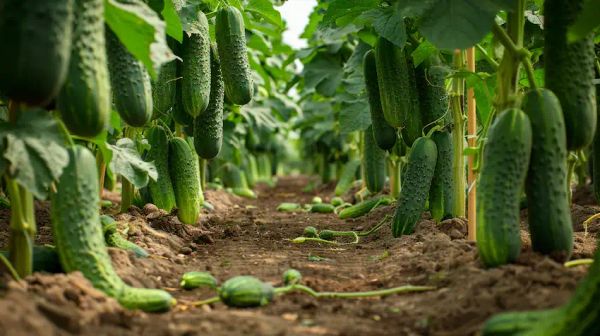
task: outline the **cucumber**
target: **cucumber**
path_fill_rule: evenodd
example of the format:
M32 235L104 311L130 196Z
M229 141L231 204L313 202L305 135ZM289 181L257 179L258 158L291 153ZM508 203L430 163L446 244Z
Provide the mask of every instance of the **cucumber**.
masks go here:
M194 118L184 110L182 98L182 80L176 80L176 86L175 99L171 114L174 121L178 124L185 126L193 125ZM177 70L178 77L181 77L181 64L178 63Z
M33 246L33 259L32 272L62 273L63 271L58 254L54 247L42 245L43 246ZM8 259L9 255L9 251L0 251L1 255Z
M193 272L188 272L182 275L180 282L180 287L184 289L189 290L201 287L208 287L212 289L217 289L217 281L209 272L205 272L191 271Z
M211 71L210 48L210 41L208 21L205 14L201 11L198 11L194 26L198 30L189 34L184 34L183 43L181 49L181 55L183 62L181 66L182 82L182 97L183 107L186 113L195 118L202 114L206 109L209 104L209 100L211 89Z
M302 237L304 237L314 238L318 237L318 232L316 228L312 226L308 226L304 228Z
M172 108L175 102L175 98L177 77L177 60L172 61L162 65L159 71L157 78L151 83L153 106L153 118L156 118L167 115ZM174 49L177 42L173 42L169 39L169 46Z
M380 92L377 75L375 54L373 50L369 50L365 55L363 61L363 68L365 80L365 85L369 102L372 125L373 125L373 132L377 145L384 150L390 150L394 145L396 143L397 135L395 128L389 125L385 119L381 104Z
M573 233L569 197L567 190L567 163L566 132L559 101L553 93L546 89L530 90L525 96L522 103L522 108L529 118L532 132L532 145L530 161L526 182L526 187L528 210L528 220L533 250L548 255L563 262L569 259L573 248Z
M410 100L412 108L406 116L406 120L403 127L401 129L402 138L409 147L413 145L414 141L423 135L423 120L420 108L419 95L416 82L416 76L414 64L410 49L403 48L407 65L408 77L408 81L409 85L406 89L406 94Z
M105 215L100 216L100 221L102 226L106 244L107 246L121 249L133 252L136 256L141 258L145 258L149 256L148 252L134 243L126 239L118 232L116 223L112 217Z
M372 126L370 126L363 132L363 145L364 143L362 166L363 164L365 182L368 190L371 192L376 193L382 191L384 187L386 175L385 173L386 157L385 159L386 153L378 147L373 136Z
M84 137L94 137L103 131L107 125L111 110L110 84L109 79L105 45L104 6L104 0L75 0L72 44L67 77L57 99L57 106L63 121L68 129L72 134Z
M319 232L318 237L319 238L323 240L327 240L330 241L334 240L336 236L334 232L331 230L323 230Z
M410 146L414 140L412 137L421 135L422 130L414 71L410 54L407 58L407 50L398 48L393 43L382 37L377 40L376 49L376 66L382 107L385 119L392 127L407 129L403 132L407 135L404 140Z
M115 34L107 27L106 34L107 51L110 77L114 106L124 122L133 127L142 127L152 119L153 107L151 83L150 78L143 64L134 57L126 48Z
M331 199L330 204L331 204L336 207L343 205L345 203L343 199L339 197L336 196Z
M266 305L274 299L275 293L274 289L271 285L251 276L236 276L226 281L219 290L219 297L223 303L230 307L246 308L249 307L258 307Z
M519 256L521 243L520 236L520 215L519 206L521 193L525 180L529 163L532 144L532 133L530 121L526 114L517 109L510 109L500 113L488 131L488 136L483 155L483 161L479 179L477 198L477 243L480 259L486 267L493 267L512 262Z
M402 235L411 234L415 226L420 219L423 212L434 174L437 158L437 147L435 142L429 138L425 137L421 137L414 142L409 154L406 174L403 179L402 188L398 198L396 211L392 223L392 232L394 237L398 237Z
M202 197L202 191L200 187L200 182L198 160L189 144L183 138L175 137L169 141L169 171L175 195L176 204L178 209L177 214L180 221L185 224L195 225L197 223L201 209Z
M452 137L450 133L446 131L438 131L431 134L431 139L436 143L437 151L437 157L435 170L429 193L429 208L433 219L437 222L446 219L454 217L454 188L453 161L454 151Z
M69 163L65 168L59 180L56 193L51 193L51 217L54 240L63 269L67 272L79 271L98 289L107 295L117 299L122 306L131 309L140 309L146 311L162 311L167 310L175 303L173 298L165 291L153 289L133 288L125 284L113 269L110 258L105 245L99 214L99 199L98 180L95 157L89 150L81 146L77 145L69 149Z
M282 277L283 279L283 283L285 286L296 285L294 284L299 284L302 279L302 275L301 274L298 270L294 269L289 269L284 272L284 273Z
M212 159L218 155L222 147L223 135L223 114L224 92L224 85L218 55L214 46L212 46L210 56L210 98L208 106L204 112L194 120L194 147L199 156L207 160Z
M327 203L319 203L315 204L312 204L310 208L310 212L315 213L333 213L335 209L336 208L332 205Z
M250 102L252 98L254 90L247 54L244 21L242 15L235 7L229 6L225 6L217 12L215 27L215 32L225 87L225 92L228 99L233 103L239 105L244 105Z
M148 188L152 201L157 207L166 211L170 212L176 204L175 194L169 171L169 144L167 132L162 126L152 126L146 133L146 137L151 147L148 151L146 159L154 162L159 178L155 181L150 180L148 184Z
M416 82L419 100L419 106L425 129L427 133L433 126L438 125L444 126L451 122L451 114L449 110L449 97L446 88L445 82L446 78L450 72L450 69L441 65L434 65L440 63L436 56L431 60L426 60L415 70L416 76Z
M572 150L580 149L591 143L594 136L597 120L594 80L594 64L595 60L594 43L594 34L590 33L587 37L569 44L567 36L568 27L572 25L581 11L584 0L545 0L544 5L544 33L545 41L544 50L545 84L548 89L555 93L559 100L562 108L565 123L567 138L567 149Z
M352 186L353 181L354 183L356 173L361 164L361 160L350 160L345 164L343 168L339 179L336 185L335 190L335 195L340 196L344 195Z
M42 0L14 1L3 1L0 7L0 82L0 91L15 101L35 105L43 106L50 102L59 92L65 80L68 68L71 47L74 4L74 0L58 0L52 1Z
M374 198L360 202L350 207L344 209L337 215L341 219L357 218L367 214L372 210L379 206L384 205L388 205L393 202L393 198L385 196L379 196Z
M252 199L256 199L258 197L257 196L254 192L254 191L248 188L242 188L244 187L240 188L232 188L232 193L235 195L246 198Z

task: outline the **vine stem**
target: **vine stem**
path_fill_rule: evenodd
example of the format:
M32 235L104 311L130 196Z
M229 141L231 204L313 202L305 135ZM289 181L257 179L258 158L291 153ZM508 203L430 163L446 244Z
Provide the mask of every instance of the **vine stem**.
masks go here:
M208 299L197 301L196 301L191 304L194 306L198 306L215 303L221 301L219 296L215 296Z
M4 255L0 254L0 263L4 265L7 269L12 278L16 281L22 280L21 279L18 273L10 262Z
M494 35L506 49L516 57L517 57L524 67L528 78L531 89L537 89L537 84L536 84L533 66L530 59L531 54L526 48L522 47L518 47L512 40L508 34L498 23L494 22L492 29Z
M492 68L495 72L498 69L499 65L499 63L491 57L487 51L479 44L476 44L475 46L480 53Z
M429 291L437 289L436 287L428 286L415 286L409 285L385 289L379 290L360 292L318 292L311 288L310 287L298 284L294 284L286 287L275 288L275 294L280 295L290 293L295 291L298 292L302 292L317 298L327 298L348 299L387 296L397 294Z
M572 260L564 263L564 267L568 267L566 268L573 267L583 265L590 265L594 263L594 259L589 258L586 258L582 259Z

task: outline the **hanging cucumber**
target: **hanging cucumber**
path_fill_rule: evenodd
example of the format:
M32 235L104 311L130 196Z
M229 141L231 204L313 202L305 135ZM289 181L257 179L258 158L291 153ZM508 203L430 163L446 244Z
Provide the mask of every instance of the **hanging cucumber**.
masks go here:
M146 133L146 137L151 147L147 153L147 161L154 161L159 178L155 181L149 181L148 188L152 201L157 207L166 211L169 213L176 204L175 196L169 170L169 144L167 132L162 126L153 126Z
M182 82L181 86L182 90L182 99L184 111L194 118L200 116L206 109L209 103L211 88L211 71L210 48L210 39L208 21L205 15L202 11L198 11L198 16L194 26L197 30L188 35L184 34L183 43L181 49L181 56L183 60L181 66Z
M406 174L403 178L402 188L399 195L395 214L392 224L392 232L394 237L399 237L413 232L415 226L420 219L423 212L434 174L437 158L437 150L436 143L428 137L421 137L414 142L409 154Z
M531 123L532 137L532 145L529 169L527 174L526 187L528 210L528 220L533 249L537 251L562 261L569 260L573 247L573 233L569 199L567 188L567 163L566 132L559 101L551 91L545 89L531 90L525 95L522 105L522 109L528 116Z
M215 28L216 39L224 82L226 95L229 100L235 104L244 105L250 102L252 98L254 90L251 76L246 47L245 29L243 18L239 10L231 6L225 6L218 11L216 18Z
M74 20L71 52L67 77L57 99L57 107L66 126L72 134L85 137L93 137L102 132L108 123L111 109L110 86L106 56L105 41L104 10L104 0L75 0L74 14L76 13Z
M173 120L179 125L188 126L193 125L193 118L184 110L182 100L182 88L181 80L177 80L176 87L175 99L173 107L171 111ZM178 69L180 70L181 65L178 65ZM177 72L180 73L180 71Z
M153 104L153 118L164 116L170 111L174 104L175 100L175 94L177 78L177 60L174 60L161 66L157 79L151 83ZM169 45L172 50L176 49L177 42L171 39L168 39Z
M354 183L356 173L361 164L361 160L349 160L344 166L335 188L335 195L340 196L344 195L351 188L353 181Z
M425 128L426 133L436 124L444 126L451 120L451 114L449 111L449 98L445 83L446 78L450 71L447 67L440 65L436 55L430 60L426 60L415 69L416 77L416 83L418 90L419 102L420 110Z
M595 60L594 43L594 34L590 33L587 37L572 43L568 41L568 28L574 22L581 11L584 0L545 0L544 5L544 29L545 43L544 50L545 84L559 99L564 117L567 137L567 149L572 150L581 149L593 141L597 120L594 82L594 64Z
M143 64L134 57L126 48L115 34L108 27L106 30L107 52L113 98L113 102L117 111L125 123L134 127L141 127L151 120L153 111L152 92L150 78Z
M46 105L58 94L65 80L68 68L71 47L74 4L74 0L30 0L28 1L3 1L0 13L0 76L0 91L14 101L27 103L31 105Z
M177 208L178 208L177 215L180 221L185 224L196 225L201 209L201 194L198 161L197 157L188 143L182 138L177 137L169 140L169 170L175 196Z
M363 164L365 182L368 190L374 193L382 191L384 187L386 175L385 173L386 157L386 153L378 147L374 138L373 133L372 126L370 126L363 132L363 145L364 143L362 166Z
M390 150L394 145L396 143L397 135L395 128L389 125L385 119L382 108L380 98L380 91L377 78L377 74L375 54L373 50L369 50L364 57L363 64L363 68L365 80L365 84L369 102L371 118L374 136L378 146L384 150Z
M520 213L519 209L520 197L527 173L532 145L532 132L529 117L519 109L510 109L500 113L488 131L487 142L484 149L482 165L477 193L477 243L480 258L487 267L494 267L514 261L519 256L521 243L520 234Z
M214 46L211 49L210 64L211 62L210 99L207 109L199 116L194 119L194 147L199 156L205 159L212 159L218 155L222 146L223 134L223 115L224 85L218 55Z
M165 291L154 289L132 288L125 284L113 269L110 258L105 245L99 213L99 199L98 180L95 157L87 148L77 145L69 150L69 161L60 178L56 193L51 194L51 216L54 241L63 269L67 272L79 271L98 289L107 295L117 299L122 306L131 309L139 309L147 311L166 311L174 304L174 299Z
M431 139L435 142L437 150L437 157L434 175L429 192L429 207L432 217L436 222L440 222L441 220L454 217L453 211L454 205L454 190L453 159L454 151L451 133L444 131L436 131L431 135Z

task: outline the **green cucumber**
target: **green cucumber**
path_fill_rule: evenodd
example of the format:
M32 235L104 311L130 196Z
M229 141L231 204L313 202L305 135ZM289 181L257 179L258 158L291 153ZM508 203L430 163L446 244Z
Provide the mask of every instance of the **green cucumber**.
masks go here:
M289 269L284 272L284 273L282 277L283 279L283 283L285 286L296 285L294 284L299 284L302 279L302 275L301 274L298 270L294 269Z
M130 53L115 34L110 29L106 29L106 37L108 61L114 106L124 122L133 127L142 127L152 119L153 107L151 83L150 78L143 64Z
M564 117L567 137L567 149L572 150L581 149L592 142L596 128L597 118L594 81L594 64L595 60L594 41L594 33L592 32L586 37L572 43L568 41L568 29L574 23L582 9L584 0L545 0L544 5L544 33L545 41L544 52L545 84L559 99Z
M224 87L218 54L213 46L210 55L210 79L210 98L208 106L204 112L194 120L194 147L199 156L207 160L215 158L221 150L223 138L223 117Z
M169 171L175 195L176 204L178 209L177 214L180 221L185 224L195 225L197 223L201 209L202 197L202 191L200 187L199 167L198 159L190 145L183 138L175 137L169 141Z
M32 272L62 273L63 269L60 263L60 260L55 248L50 246L44 246L46 245L39 246L35 245L37 246L33 246L33 259ZM9 255L9 251L0 251L1 255L8 259Z
M75 0L74 14L75 12L71 52L67 77L57 99L57 106L63 121L70 132L75 135L86 137L93 137L101 133L107 126L111 110L110 86L106 56L104 16L104 0Z
M153 118L157 118L168 114L175 102L175 94L177 78L177 60L173 60L173 61L163 64L160 69L157 78L151 83L153 104ZM174 50L176 42L172 42L169 38L169 46Z
M438 125L444 126L451 121L451 114L449 111L449 97L445 83L446 78L451 70L443 65L434 65L439 63L437 56L432 60L425 60L416 70L416 82L418 90L419 102L420 110L425 128L425 132L428 132L433 126Z
M317 213L333 213L335 209L336 208L332 205L327 203L315 203L317 204L312 204L310 208L310 212Z
M312 226L308 226L304 228L302 237L304 237L314 238L318 237L318 232L316 228Z
M396 142L397 136L396 129L388 124L384 116L381 104L380 91L377 76L377 72L375 54L373 50L369 50L365 55L363 61L363 68L365 80L365 84L369 102L371 118L374 136L378 146L384 150L390 150Z
M454 217L454 189L453 160L454 152L452 136L448 131L437 131L432 134L431 138L436 144L438 156L437 157L435 170L429 193L429 208L433 219L437 222L446 219Z
M551 256L557 260L564 261L569 260L573 247L573 232L569 198L567 190L567 146L565 126L559 101L553 93L546 89L530 90L525 96L522 103L522 109L528 116L531 123L532 137L532 149L526 183L529 228L532 242L533 250Z
M123 237L118 231L116 221L111 217L103 214L100 218L106 243L108 247L113 247L133 252L137 257L144 258L148 257L149 255L147 251L139 246Z
M181 68L182 82L181 86L182 92L182 101L184 110L193 118L200 116L206 109L209 104L209 100L211 89L211 71L210 48L210 39L208 21L205 14L201 11L197 11L197 17L194 21L194 26L196 30L190 34L184 34L183 43L181 49L181 57L183 61Z
M132 288L125 284L113 269L110 257L106 248L99 213L99 200L98 179L95 157L89 150L81 146L77 145L69 149L69 163L65 168L59 180L56 193L51 193L51 216L54 241L63 269L67 272L80 271L95 287L109 296L117 299L122 306L131 309L140 309L146 311L162 311L167 310L175 303L173 298L165 291L154 289Z
M254 193L254 191L248 188L232 188L232 193L235 195L246 198L252 199L256 199L257 197L256 193Z
M68 68L71 49L74 4L74 0L57 0L53 1L41 0L17 1L3 1L0 11L0 44L1 48L0 57L0 91L15 101L27 103L31 105L46 105L58 94L65 80Z
M392 203L394 199L390 197L386 196L379 196L371 199L360 202L350 207L344 209L337 215L341 219L357 218L367 214L372 210L379 206L384 205L388 205Z
M167 132L162 126L152 126L146 133L146 137L151 147L147 153L146 159L154 162L159 178L155 181L149 181L148 188L153 203L160 209L170 212L176 204L175 194L169 171L169 144Z
M532 133L530 121L526 114L517 109L510 109L500 113L488 131L487 142L484 149L482 165L477 193L477 243L480 259L486 267L493 267L512 262L518 257L521 248L520 229L520 215L519 206L521 193L525 180L529 163L532 144Z
M208 287L212 289L217 289L217 281L211 273L205 272L192 271L186 273L182 275L180 282L180 287L184 289L189 290L198 288L203 287Z
M361 160L349 160L344 166L335 188L335 195L340 196L344 195L352 186L353 181L354 183L356 173L361 164Z
M251 276L237 276L226 281L219 289L219 297L221 301L230 307L246 308L249 307L260 307L268 304L274 299L275 293L274 289L271 285Z
M409 154L406 174L402 181L402 187L397 202L397 206L392 225L392 232L394 237L398 237L402 235L411 234L415 226L420 219L423 212L434 174L437 158L437 147L435 142L429 138L425 137L421 137L414 142Z
M225 87L225 92L227 97L233 104L244 105L250 102L252 98L254 90L247 53L244 22L243 18L239 10L231 6L223 6L217 13L215 24L215 32Z
M364 176L366 185L368 190L374 193L382 191L384 187L386 176L385 172L386 160L386 152L380 149L377 145L373 135L372 126L370 126L363 132L363 145L364 143L362 164L364 171Z

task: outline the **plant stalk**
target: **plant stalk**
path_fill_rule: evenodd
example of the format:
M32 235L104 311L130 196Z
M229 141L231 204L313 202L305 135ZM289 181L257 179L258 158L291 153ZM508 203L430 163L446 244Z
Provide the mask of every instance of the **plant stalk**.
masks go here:
M464 149L465 118L463 108L464 92L465 80L461 78L452 78L452 89L450 101L450 105L453 119L453 129L452 134L454 151L453 158L453 171L455 187L454 205L454 209L453 213L458 217L465 217L466 209L466 200L465 187L466 183L465 172L465 165L463 153ZM465 59L462 51L456 51L454 55L454 68L458 70L465 68Z

